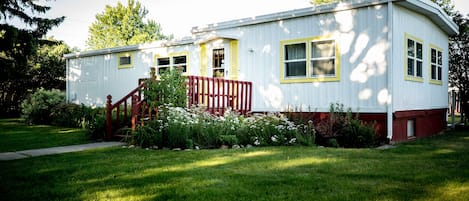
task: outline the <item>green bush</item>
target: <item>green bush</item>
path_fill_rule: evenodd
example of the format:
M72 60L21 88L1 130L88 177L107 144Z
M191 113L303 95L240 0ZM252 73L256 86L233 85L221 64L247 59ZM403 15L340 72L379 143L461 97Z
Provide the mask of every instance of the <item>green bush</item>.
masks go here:
M54 89L50 90L46 90L41 88L33 94L27 99L22 102L21 105L23 116L27 123L32 124L52 124L52 119L51 112L53 108L65 102L65 93L59 90Z
M176 70L167 70L162 73L159 80L151 79L147 80L147 86L144 90L145 97L149 105L153 108L157 108L164 105L170 105L176 107L186 107L187 103L187 95L186 78L182 76L180 72Z
M150 126L137 126L133 135L135 144L142 147L143 148L147 148L153 146L155 146L160 141L161 135L155 129Z
M91 110L91 113L89 113L90 116L84 118L89 118L88 122L85 127L88 131L89 137L92 139L104 139L105 135L106 127L106 118L104 114L105 113L100 113L99 110Z
M340 143L343 147L350 148L359 148L370 147L374 145L375 144L375 140L376 132L374 124L367 124L357 119L352 119L349 123L345 129L344 135L340 138Z
M335 103L330 106L329 118L324 119L320 122L316 128L318 135L318 139L316 139L316 143L320 145L334 147L359 148L368 147L372 147L375 143L376 132L375 125L367 124L358 119L358 116L353 116L350 108L345 112L343 104Z

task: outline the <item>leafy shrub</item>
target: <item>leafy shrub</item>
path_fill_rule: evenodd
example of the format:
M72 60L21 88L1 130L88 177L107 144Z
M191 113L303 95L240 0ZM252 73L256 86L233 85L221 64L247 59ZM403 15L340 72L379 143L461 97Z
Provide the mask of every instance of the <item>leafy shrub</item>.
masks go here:
M345 112L343 104L331 104L330 107L329 114L328 118L321 120L318 124L316 128L318 135L318 139L317 139L319 144L323 144L327 143L327 139L336 138L343 135L345 127L346 127L350 119L351 111Z
M299 132L297 132L296 137L296 143L301 144L299 145L309 146L314 145L316 136L316 132L313 121L311 120L309 121L308 121L306 125L298 126L299 128ZM293 143L295 142L290 142Z
M151 79L147 80L147 86L144 90L145 97L152 108L157 108L163 105L171 105L177 107L186 107L187 103L186 80L178 70L167 70L162 73L159 80Z
M375 126L367 124L358 119L358 116L353 116L350 108L345 112L343 104L335 104L331 104L330 108L329 117L323 120L317 125L316 129L318 133L318 137L316 140L317 144L333 147L359 148L364 147L368 147L373 146L376 134Z
M133 135L135 144L144 148L150 147L155 145L159 143L157 142L160 141L160 133L158 133L155 129L150 126L137 126Z
M105 113L99 113L99 110L92 110L93 112L89 114L90 116L84 118L89 118L87 121L85 128L88 130L88 133L91 139L104 139L105 135L106 123L106 118L104 114Z
M86 128L88 127L90 123L95 119L98 114L104 114L104 108L94 108L87 106L83 104L80 105L72 103L62 103L53 108L50 115L52 119L52 125L67 127Z
M220 141L222 145L232 146L238 144L238 140L236 136L237 135L220 135Z
M83 112L81 106L76 104L70 103L60 103L60 104L52 108L50 114L52 121L52 125L67 127L80 127L82 126L82 122Z
M343 146L347 148L355 148L370 147L374 145L375 144L375 140L376 132L374 124L367 124L357 119L352 119L349 123L345 129L345 130L344 134L342 138L338 138L342 141L339 143Z
M27 99L22 102L21 105L23 116L28 123L33 124L51 124L52 122L51 112L54 107L61 104L65 102L65 93L57 89L47 90L41 88L33 94Z

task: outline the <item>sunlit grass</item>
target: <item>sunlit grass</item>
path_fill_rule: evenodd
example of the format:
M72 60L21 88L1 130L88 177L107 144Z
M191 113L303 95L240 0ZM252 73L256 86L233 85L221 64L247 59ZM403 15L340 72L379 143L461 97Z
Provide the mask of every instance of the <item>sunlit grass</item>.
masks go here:
M68 128L64 128L45 125L26 125L22 119L0 119L0 152L15 151L30 149L42 148L59 146L76 144L87 143L86 131L84 129Z
M217 150L179 151L131 149L119 147L10 161L0 162L0 200L205 200L369 200L469 200L469 140L462 140L469 137L469 132L455 132L407 143L399 144L396 148L387 150L367 149L344 149L305 147L268 147L245 149Z

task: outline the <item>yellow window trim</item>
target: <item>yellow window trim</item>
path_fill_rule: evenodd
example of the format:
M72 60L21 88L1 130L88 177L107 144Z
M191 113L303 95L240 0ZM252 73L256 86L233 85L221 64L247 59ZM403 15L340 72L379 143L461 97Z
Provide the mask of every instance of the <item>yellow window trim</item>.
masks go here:
M235 80L239 79L238 78L238 62L239 52L238 41L236 40L231 40L230 43L230 70L229 74L230 79Z
M132 68L134 64L134 52L121 52L123 53L118 53L117 56L117 65L118 69L121 69ZM130 64L120 65L120 58L123 57L128 57L130 56L131 63Z
M327 35L325 36L319 36L304 38L288 40L284 40L280 41L280 83L295 83L316 82L335 82L340 81L340 51L339 47L338 42L332 35ZM325 40L334 40L335 44L335 76L331 77L326 76L320 77L307 77L310 75L311 59L311 42L323 41ZM297 44L300 43L306 43L306 77L298 77L286 78L284 72L285 74L284 53L284 46L291 44Z
M405 33L404 44L404 80L408 81L419 82L423 83L424 82L423 71L424 61L423 63L424 58L422 58L422 77L420 77L412 76L408 75L408 69L407 71L408 65L407 58L407 54L408 48L407 50L408 45L407 43L408 39L418 42L422 44L422 51L423 53L424 44L423 40L407 33ZM415 66L415 71L417 70L417 66Z
M431 49L435 49L440 52L443 53L443 49L433 44L430 44L429 47L429 51L428 55L429 55L428 59L429 75L429 83L432 84L439 85L443 85L443 84L442 80L439 80L435 79L435 80L431 78L431 64L432 66L431 59ZM442 74L443 72L443 65L441 65L442 69ZM443 75L442 78L443 80ZM438 64L438 61L437 62Z
M200 75L203 76L208 76L208 61L207 46L204 42L203 44L200 44Z
M158 68L158 64L157 62L159 58L169 58L170 60L170 62L169 67L170 65L170 70L173 70L174 66L173 61L173 57L180 56L186 56L186 72L181 75L189 75L190 69L190 53L187 51L183 51L181 52L176 52L163 55L157 54L154 55L154 65L156 68ZM158 74L158 69L157 69L156 70L156 74Z

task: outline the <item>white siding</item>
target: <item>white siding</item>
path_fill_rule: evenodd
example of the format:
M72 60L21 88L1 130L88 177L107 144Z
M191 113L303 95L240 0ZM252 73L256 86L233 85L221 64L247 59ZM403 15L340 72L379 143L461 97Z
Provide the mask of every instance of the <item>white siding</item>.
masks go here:
M378 95L381 91L386 89L386 56L389 45L387 41L387 11L386 6L380 6L366 7L358 9L317 15L267 23L253 25L217 31L220 35L229 34L239 37L239 66L240 70L239 79L253 81L253 111L275 111L284 110L288 106L297 108L301 106L303 111L328 111L330 103L342 103L356 111L365 112L386 112L386 105L378 100ZM280 41L327 35L331 35L336 38L340 48L341 58L340 63L341 77L340 82L324 82L285 84L280 84Z
M394 29L393 36L394 67L393 72L393 91L394 111L446 108L448 107L447 93L448 87L448 36L428 18L399 6L395 6L393 25ZM409 34L423 40L423 82L404 81L405 69L405 34ZM429 84L431 74L429 70L430 61L430 43L443 49L442 85Z

